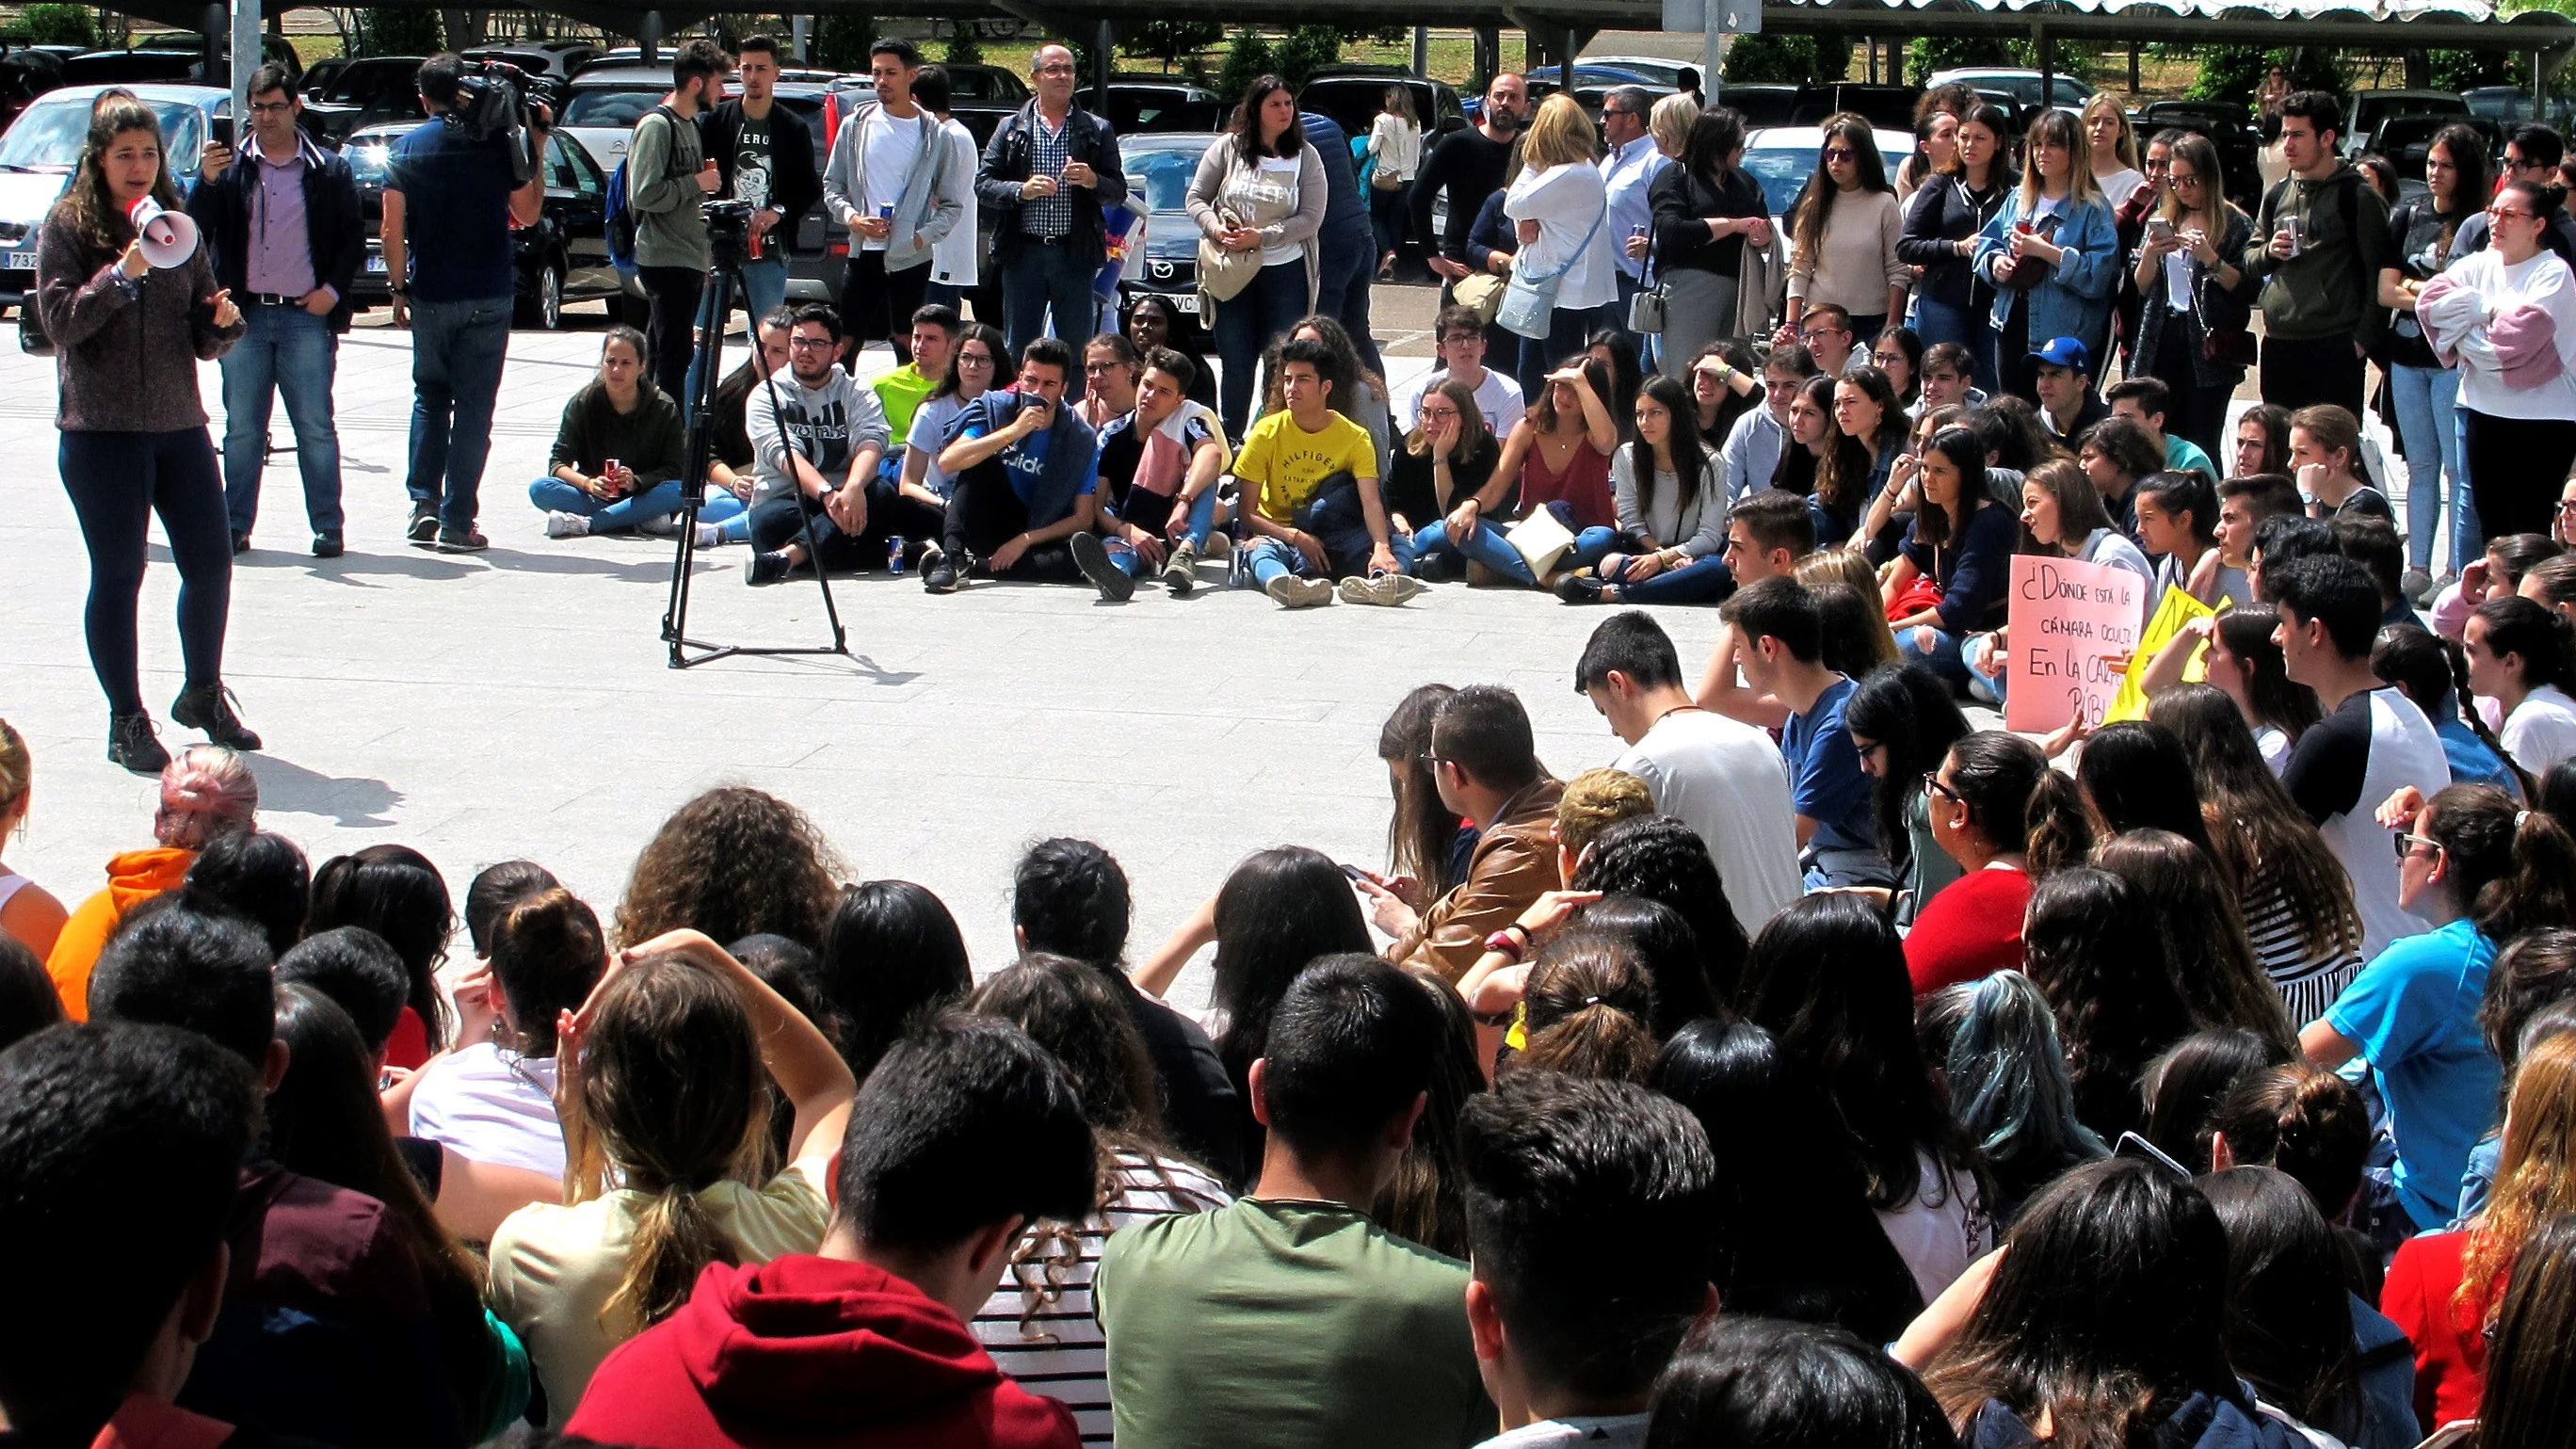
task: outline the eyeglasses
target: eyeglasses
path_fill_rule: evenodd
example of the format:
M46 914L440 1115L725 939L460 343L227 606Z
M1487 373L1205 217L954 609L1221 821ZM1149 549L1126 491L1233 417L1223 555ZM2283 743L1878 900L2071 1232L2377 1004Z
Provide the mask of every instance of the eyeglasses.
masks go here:
M1873 362L1879 365L1883 368L1890 365L1903 363L1906 359L1903 352L1895 350L1873 352Z
M1927 792L1941 795L1957 803L1965 804L1964 799L1954 788L1940 780L1936 770L1923 774L1923 785Z
M1847 332L1846 328L1829 324L1822 326L1802 329L1799 335L1803 342L1824 336Z
M1124 364L1114 361L1087 361L1082 369L1086 375L1110 373L1121 368Z
M1853 161L1857 154L1854 148L1841 146L1825 147L1822 154L1824 160L1829 163Z
M271 103L250 102L248 108L255 115L278 115L292 111L294 103L290 100Z
M2492 206L2486 209L2486 214L2492 223L2514 218L2535 220L2539 219L2536 213L2516 209L2509 206Z
M839 340L827 337L822 338L790 337L788 344L791 349L819 350L836 348Z
M2196 174L2169 170L2167 174L2170 184L2176 188L2197 187L2202 184L2202 179Z
M956 365L961 368L972 367L992 368L995 361L989 356L979 353L968 352L959 354L956 360Z
M1436 407L1425 405L1419 409L1419 416L1427 421L1457 420L1462 414L1453 407Z
M2416 845L2428 846L2436 857L2443 855L2443 847L2437 842L2427 837L2406 832L2394 832L2393 845L2396 858L2402 861L2408 858Z
M1076 66L1063 62L1039 66L1034 73L1041 75L1059 75L1068 76L1076 74Z

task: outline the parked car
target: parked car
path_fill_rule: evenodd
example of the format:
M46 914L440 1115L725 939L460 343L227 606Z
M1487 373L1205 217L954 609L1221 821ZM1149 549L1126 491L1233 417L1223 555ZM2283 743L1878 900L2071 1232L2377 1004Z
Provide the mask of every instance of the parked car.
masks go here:
M318 59L300 73L297 90L308 105L319 99L339 72L350 64L352 58L343 56Z
M2370 139L2384 119L2401 115L2468 117L2471 113L2465 101L2456 93L2430 90L2366 89L2353 91L2346 99L2343 128L2339 134L2339 145L2346 156L2362 155L2370 149Z
M47 51L24 46L6 47L6 54L0 54L0 126L1 130L39 96L65 84L61 57Z
M82 84L60 87L32 101L0 139L0 305L18 304L33 284L39 230L73 174L86 141L90 109L106 84ZM209 119L233 114L228 91L216 87L146 82L127 86L159 119L172 175L183 192L194 189L198 159L209 132Z
M1216 92L1175 78L1151 75L1130 76L1112 75L1105 105L1096 87L1086 87L1076 94L1079 105L1108 119L1119 138L1150 132L1207 132L1223 128L1236 104L1219 96Z
M1456 90L1444 82L1417 77L1399 67L1356 66L1327 66L1314 73L1297 94L1299 109L1318 113L1334 121L1347 135L1365 137L1382 106L1385 88L1400 83L1411 91L1416 117L1430 138L1464 127L1469 121Z
M1797 85L1769 83L1722 83L1717 91L1716 104L1736 110L1744 116L1747 127L1787 125L1800 102L1803 88Z
M566 80L603 53L599 46L583 42L527 42L482 46L461 53L468 60L498 60L514 65L531 76Z
M1185 209L1187 190L1200 159L1217 138L1215 132L1151 133L1121 140L1121 158L1129 184L1131 204L1141 205L1148 212L1143 264L1131 266L1121 286L1121 314L1140 296L1151 293L1164 296L1185 316L1197 315L1196 252L1199 231Z
M1573 68L1573 87L1578 90L1588 87L1609 88L1630 84L1658 86L1667 92L1678 87L1673 79L1659 79L1646 71L1624 64L1587 58L1576 62ZM1535 99L1565 88L1562 66L1550 65L1526 71L1524 78L1531 94ZM1666 71L1678 71L1678 64L1664 66Z
M2535 108L2531 94L2519 87L2507 85L2472 88L2461 92L2461 99L2473 115L2505 123L2535 119Z
M550 329L561 327L562 306L567 302L605 299L615 316L623 286L608 257L604 228L605 173L579 142L561 131L551 135L545 159L546 199L538 223L515 231L517 325ZM351 297L361 309L387 304L389 280L379 235L390 148L397 140L429 122L410 120L376 124L355 132L342 149L356 179L367 236L367 255Z
M2433 137L2446 127L2463 124L2478 135L2492 167L2501 157L2508 127L2482 115L2436 114L2391 115L2382 119L2362 150L2387 157L2401 181L2424 181L2426 155Z
M1668 91L1680 89L1682 71L1689 70L1696 75L1699 69L1694 63L1663 57L1631 55L1582 56L1576 63L1579 84L1582 71L1588 68L1614 70L1633 77L1640 83L1661 87Z
M1761 186L1769 209L1785 234L1786 221L1808 179L1815 173L1825 134L1819 125L1761 127L1748 132L1742 165ZM1915 142L1912 130L1872 129L1886 171L1890 176L1914 149Z
M205 56L201 48L189 47L90 51L64 60L62 70L67 85L132 85L143 82L184 83L201 79Z
M626 154L632 128L671 88L671 73L667 64L658 67L638 65L594 65L568 82L565 105L558 126L576 137L605 170L613 170Z
M2226 198L2250 215L2257 211L2263 186L2259 167L2261 140L2246 106L2233 102L2209 100L2168 100L2147 103L2132 114L2132 124L2142 141L2167 127L2208 136L2218 153Z
M324 144L336 146L361 129L383 123L424 119L426 114L419 96L417 74L425 56L393 56L356 59L337 71L319 97L306 100L304 125Z
M1847 112L1859 114L1874 126L1912 131L1915 112L1924 90L1916 86L1845 82L1814 83L1803 87L1789 124L1818 125L1831 116Z
M1928 77L1927 89L1952 84L1965 84L1980 91L2001 92L2012 96L2015 111L2042 104L2042 73L2035 69L1981 67L1952 69L1935 72ZM2092 97L2095 88L2074 76L2052 72L2047 78L2047 103L2059 109L2078 110Z

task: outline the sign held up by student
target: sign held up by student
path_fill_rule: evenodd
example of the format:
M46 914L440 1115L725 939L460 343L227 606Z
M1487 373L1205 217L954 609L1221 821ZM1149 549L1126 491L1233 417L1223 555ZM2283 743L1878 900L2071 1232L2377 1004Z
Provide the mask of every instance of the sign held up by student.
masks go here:
M2030 733L2052 732L2080 715L2089 724L2100 724L2122 681L2120 665L2137 649L2147 581L2132 571L2065 558L2020 555L2013 557L2008 608L2010 640L2005 719L2007 729Z

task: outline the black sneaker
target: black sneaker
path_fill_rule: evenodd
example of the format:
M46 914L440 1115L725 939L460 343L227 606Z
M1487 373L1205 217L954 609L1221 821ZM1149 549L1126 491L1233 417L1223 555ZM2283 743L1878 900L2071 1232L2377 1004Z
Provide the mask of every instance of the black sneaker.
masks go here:
M138 711L133 713L112 715L108 755L110 761L138 775L158 775L169 764L170 756L157 739L157 728L147 712Z
M438 552L448 554L471 553L483 551L489 547L489 539L478 531L469 529L461 533L442 528L438 534L435 547Z
M426 547L435 544L439 530L439 521L434 511L423 508L416 508L411 515L406 531L407 538L413 544Z
M946 556L942 555L928 567L923 576L923 582L926 592L934 594L954 594L959 588L959 572Z
M311 553L314 558L327 559L341 557L344 551L343 534L337 531L315 533L311 545Z
M1131 598L1134 590L1134 580L1110 558L1099 536L1083 530L1070 535L1068 546L1074 560L1086 579L1094 586L1104 601L1123 602Z
M1568 573L1559 577L1554 586L1554 592L1561 601L1571 604L1593 604L1601 601L1604 586L1599 580L1582 574Z
M250 548L250 535L248 531L236 530L231 533L232 551L237 556L247 553Z
M215 743L237 751L254 752L262 748L261 738L241 723L234 711L235 698L227 687L217 684L186 689L173 703L170 714L175 723L202 731Z
M919 578L926 582L931 572L945 560L945 553L937 544L925 544L922 552L915 561L914 570Z
M782 551L755 551L745 560L744 577L747 585L757 587L778 583L786 578L792 566L791 559Z

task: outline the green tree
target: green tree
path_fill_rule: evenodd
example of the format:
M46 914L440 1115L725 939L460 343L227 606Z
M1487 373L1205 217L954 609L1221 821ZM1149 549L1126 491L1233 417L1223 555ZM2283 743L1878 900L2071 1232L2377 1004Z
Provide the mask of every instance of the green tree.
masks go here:
M1299 86L1317 70L1333 64L1338 60L1342 37L1340 30L1332 25L1315 24L1299 26L1289 32L1275 51L1276 71L1294 87Z
M1236 30L1212 87L1220 96L1230 101L1239 101L1248 91L1254 79L1277 70L1277 62L1270 43L1262 33L1249 27Z
M2249 105L2272 64L2282 65L2294 89L2320 89L2341 95L2350 85L2341 54L2327 47L2272 48L2244 45L2212 45L2199 48L2200 75L2188 93L2192 98L2227 100Z
M1223 28L1220 22L1203 20L1157 20L1144 23L1121 35L1117 47L1121 54L1133 58L1158 59L1167 71L1176 66L1183 56L1194 54L1218 43L1223 37Z
M2519 58L2507 52L2490 50L2432 50L2429 54L2432 87L2444 90L2461 91L2477 87L2510 84L2527 84L2527 65L2517 64Z
M1838 33L1800 35L1766 32L1736 37L1725 55L1725 80L1732 83L1776 83L1795 84L1842 79L1849 67L1850 41Z
M984 57L979 35L972 21L952 21L951 33L944 46L943 57L946 62L957 65L980 64Z
M432 10L373 8L362 12L362 55L427 55L442 49L439 18Z
M41 3L26 6L20 12L20 24L30 43L93 46L97 44L93 10L87 5L60 3Z
M814 65L830 70L865 72L869 64L869 48L879 33L876 17L863 12L835 12L816 16L809 34L809 47Z

